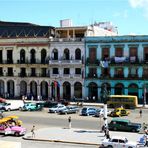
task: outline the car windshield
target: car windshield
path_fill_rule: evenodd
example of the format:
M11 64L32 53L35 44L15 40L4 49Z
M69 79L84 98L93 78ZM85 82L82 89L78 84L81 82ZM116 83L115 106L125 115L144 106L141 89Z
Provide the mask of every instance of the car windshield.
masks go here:
M86 111L87 109L88 108L83 108L82 111Z

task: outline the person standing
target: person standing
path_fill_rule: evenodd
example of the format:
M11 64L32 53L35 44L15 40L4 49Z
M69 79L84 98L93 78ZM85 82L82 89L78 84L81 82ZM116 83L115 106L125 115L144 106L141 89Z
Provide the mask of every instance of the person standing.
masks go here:
M142 116L142 109L140 109L139 113L140 115L140 119Z
M32 138L35 138L35 127L34 124L31 130L32 136Z
M69 116L68 121L69 125L69 129L71 129L71 125L72 119L71 121L71 116Z

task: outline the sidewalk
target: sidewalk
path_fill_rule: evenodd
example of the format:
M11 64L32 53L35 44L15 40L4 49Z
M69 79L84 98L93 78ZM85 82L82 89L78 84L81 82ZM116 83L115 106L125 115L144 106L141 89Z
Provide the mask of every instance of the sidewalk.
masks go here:
M88 130L82 129L70 128L72 129L56 127L52 127L50 128L43 128L35 131L35 138L32 138L32 137L31 133L27 133L23 138L23 139L28 140L42 141L55 142L59 142L68 143L77 144L94 145L98 146L102 143L101 142L105 137L104 138L104 133L102 133L98 130ZM119 135L125 137L131 141L138 141L142 135L137 133L120 132L116 132L110 131L110 135L112 136L110 137Z

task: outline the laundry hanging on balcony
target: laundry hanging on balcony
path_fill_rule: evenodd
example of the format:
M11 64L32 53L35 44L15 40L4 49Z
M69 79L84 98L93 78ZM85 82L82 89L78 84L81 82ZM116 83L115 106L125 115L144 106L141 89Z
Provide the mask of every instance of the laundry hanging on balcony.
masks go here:
M100 61L100 66L104 68L108 68L108 61Z

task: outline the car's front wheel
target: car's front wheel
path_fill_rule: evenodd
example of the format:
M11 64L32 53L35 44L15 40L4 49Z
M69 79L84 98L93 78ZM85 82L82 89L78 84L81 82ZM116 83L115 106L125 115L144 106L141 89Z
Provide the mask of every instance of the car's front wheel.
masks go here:
M108 145L107 148L113 148L113 146L112 145Z
M112 129L115 131L118 129L115 127Z

